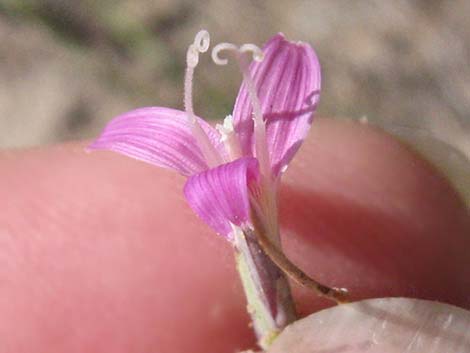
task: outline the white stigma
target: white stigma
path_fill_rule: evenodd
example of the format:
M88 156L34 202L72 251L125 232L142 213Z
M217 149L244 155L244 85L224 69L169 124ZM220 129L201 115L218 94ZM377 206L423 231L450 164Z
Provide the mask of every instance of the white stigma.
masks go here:
M243 44L240 48L239 51L243 53L251 53L254 61L260 62L263 61L264 57L264 53L263 52L259 47L255 45L250 43L245 43L247 44Z
M263 52L259 47L255 45L250 43L244 44L240 47L232 43L218 43L212 50L211 56L213 61L218 65L228 65L228 59L220 57L220 52L225 51L230 51L234 52L238 54L251 53L253 60L259 62L263 60L264 56Z
M185 109L188 119L192 126L192 133L209 167L214 167L222 163L222 158L217 150L215 149L206 133L200 125L194 113L192 98L192 87L194 71L199 62L199 54L206 52L209 48L210 44L210 34L205 30L201 30L196 35L192 44L189 45L186 58L187 65L186 69L184 85L184 103Z
M206 30L202 30L197 33L193 42L188 48L186 58L187 66L191 68L195 68L198 64L199 60L199 54L207 51L210 45L210 35Z
M221 59L219 55L221 51L234 51L238 53L239 49L235 44L229 43L218 43L212 50L211 56L213 61L218 65L227 65L228 63L228 59L222 58Z
M194 122L195 120L192 101L192 82L195 69L199 62L199 54L207 51L210 45L210 37L209 33L205 30L200 30L196 35L192 44L190 44L187 50L186 60L187 64L186 72L185 77L184 105L190 121Z
M228 59L220 57L220 53L225 50L235 52L238 65L243 76L245 87L252 105L253 111L253 118L255 127L254 131L256 156L260 164L260 170L262 174L269 179L271 175L270 157L266 137L266 126L263 117L261 105L253 79L250 74L248 62L243 54L250 53L254 61L260 62L264 59L264 55L261 49L257 46L250 43L244 44L240 47L230 43L220 43L213 48L211 57L214 62L219 65L227 65Z
M200 30L196 35L193 43L197 48L200 53L205 53L208 49L210 45L210 36L207 30Z

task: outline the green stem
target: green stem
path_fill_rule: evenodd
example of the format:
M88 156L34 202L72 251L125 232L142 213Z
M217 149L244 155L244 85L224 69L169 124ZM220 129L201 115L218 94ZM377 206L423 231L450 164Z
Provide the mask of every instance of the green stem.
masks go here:
M277 336L285 327L296 319L295 309L290 291L290 288L286 277L270 259L265 254L259 245L254 232L250 231L243 231L238 228L235 233L235 243L237 267L243 286L247 300L247 308L252 320L254 329L257 337L259 346L263 349L267 349Z

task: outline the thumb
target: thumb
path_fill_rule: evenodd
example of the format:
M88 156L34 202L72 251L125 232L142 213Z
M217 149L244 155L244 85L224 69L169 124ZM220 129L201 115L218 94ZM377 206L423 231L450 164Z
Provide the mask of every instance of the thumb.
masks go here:
M331 352L352 353L354 352L387 353L454 352L470 352L470 312L460 308L442 303L422 300L399 298L383 298L358 302L339 306L319 312L293 324L285 330L275 342L268 353L324 353Z

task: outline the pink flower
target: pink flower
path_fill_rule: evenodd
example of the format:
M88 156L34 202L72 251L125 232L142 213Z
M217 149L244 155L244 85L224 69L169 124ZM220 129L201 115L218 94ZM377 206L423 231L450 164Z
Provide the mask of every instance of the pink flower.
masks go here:
M210 37L206 31L200 31L189 48L187 55L187 68L185 82L185 111L161 107L150 107L134 110L114 118L90 148L111 150L162 167L173 169L188 177L184 190L185 197L192 209L210 226L234 245L236 251L238 270L241 276L260 346L266 348L278 333L296 317L287 280L272 261L265 254L260 245L263 237L276 246L280 245L277 209L277 189L280 178L307 135L319 97L320 85L320 65L313 49L305 43L292 43L279 34L270 39L262 50L250 43L239 47L229 43L222 43L212 49L212 58L218 64L226 64L227 60L219 57L220 50L228 50L234 52L244 79L237 97L232 116L226 117L223 123L215 128L194 115L192 104L192 78L200 54L208 50ZM254 61L249 65L246 61L246 52L252 52ZM324 286L316 288L319 293L326 294L330 289Z
M233 241L233 225L244 228L253 226L250 220L251 207L255 206L261 218L266 220L278 216L268 213L273 210L265 204L268 198L266 193L275 193L277 183L306 136L312 121L312 114L318 101L320 88L320 67L314 51L308 44L288 42L281 33L268 40L263 49L264 59L260 62L253 62L249 67L235 103L233 118L227 117L223 126L219 126L219 131L192 113L192 107L186 112L164 107L152 107L140 108L123 114L113 119L90 148L112 150L157 166L173 169L189 177L184 188L185 197L195 212L218 233ZM205 46L200 36L189 50L188 61L194 58L196 45ZM250 97L250 84L254 86L254 96ZM215 59L224 63L215 53ZM242 71L246 64L241 62Z

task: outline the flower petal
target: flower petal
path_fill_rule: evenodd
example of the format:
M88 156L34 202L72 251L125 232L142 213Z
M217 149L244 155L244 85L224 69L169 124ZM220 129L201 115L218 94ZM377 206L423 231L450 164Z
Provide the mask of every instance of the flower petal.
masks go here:
M321 83L320 66L316 54L308 44L288 42L282 34L278 34L268 41L263 50L265 56L262 62L253 62L250 66L250 72L255 84L262 108L263 115L267 125L266 136L273 174L277 175L289 162L300 146L310 127L312 120L312 115L318 102ZM246 86L243 82L236 101L233 114L235 127L244 155L254 155L254 138L252 114L252 107Z
M114 151L142 161L162 167L173 169L187 176L206 170L208 166L196 141L192 134L192 126L187 117L186 113L181 111L162 107L148 107L137 109L123 114L113 119L106 127L99 138L90 145L89 149L105 149ZM197 118L200 124L212 143L220 153L225 154L219 133L202 119Z
M249 208L249 189L257 185L259 175L258 166L258 162L255 158L249 157L244 157L193 176L189 178L184 188L184 193L187 200L191 207L199 216L205 222L210 226L218 233L227 237L231 240L232 224L239 226L243 226L249 219L250 215Z

